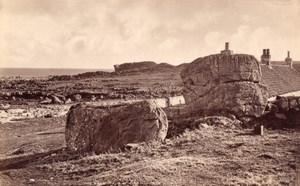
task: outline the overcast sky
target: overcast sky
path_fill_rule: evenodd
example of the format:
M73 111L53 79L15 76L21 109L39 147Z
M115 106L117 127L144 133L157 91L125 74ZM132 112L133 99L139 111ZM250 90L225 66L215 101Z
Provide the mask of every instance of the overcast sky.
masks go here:
M126 62L146 61L167 62L175 65L186 62L190 62L196 58L216 53L224 48L224 42L230 42L230 48L236 53L254 54L259 60L263 48L270 48L272 60L284 60L287 50L291 50L291 57L295 60L300 60L300 0L153 0L0 0L0 67L20 67L71 68L113 68L113 65Z

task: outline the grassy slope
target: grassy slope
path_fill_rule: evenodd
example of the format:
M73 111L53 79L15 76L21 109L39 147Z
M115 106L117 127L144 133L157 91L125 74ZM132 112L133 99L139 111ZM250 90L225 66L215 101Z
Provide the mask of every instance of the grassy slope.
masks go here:
M0 179L4 185L15 185L28 184L30 178L35 179L35 185L89 185L96 184L100 185L111 184L134 184L175 185L227 185L250 184L285 185L292 183L296 175L296 169L299 164L299 160L296 156L300 154L299 144L300 138L300 130L282 130L266 131L266 136L251 136L248 130L217 127L202 128L194 131L187 131L181 135L167 140L162 144L152 144L144 145L134 150L125 152L96 155L91 154L82 156L69 154L63 150L65 145L63 133L65 118L37 119L17 122L13 124L3 124L0 128L1 140L2 145L0 151L3 158L15 149L22 146L26 153L15 157L15 159L0 161L1 168Z

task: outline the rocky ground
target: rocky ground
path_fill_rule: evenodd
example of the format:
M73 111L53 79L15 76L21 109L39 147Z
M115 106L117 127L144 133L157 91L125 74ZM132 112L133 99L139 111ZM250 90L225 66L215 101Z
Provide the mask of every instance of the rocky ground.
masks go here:
M108 153L98 155L92 154L81 155L69 153L65 150L64 130L65 126L65 116L53 118L39 118L11 123L5 123L0 126L0 140L1 144L0 153L0 170L0 185L25 185L29 184L40 185L110 185L114 184L133 185L260 185L296 185L296 177L299 185L299 158L300 150L299 146L300 136L300 129L266 130L264 136L253 135L252 129L229 126L202 125L197 129L191 130L187 129L181 133L171 135L161 144L145 144L130 150L120 152Z
M58 76L38 78L4 77L0 78L0 123L17 120L24 119L44 117L55 117L63 115L67 112L71 105L81 102L87 102L101 104L113 104L121 102L129 102L132 100L137 100L167 97L181 95L182 89L182 85L179 73L183 67L168 66L168 68L160 68L154 71L150 69L139 72L134 71L118 72L89 72L77 75L69 76Z
M172 96L182 94L182 85L179 74L181 68L166 67L162 64L158 70L137 72L131 71L124 73L89 73L73 76L63 76L48 78L32 78L28 79L16 78L1 79L0 86L0 185L123 185L284 185L300 185L299 159L300 149L300 131L299 126L288 128L277 123L280 127L269 127L264 131L264 135L254 135L253 130L254 122L250 125L242 125L238 122L234 122L229 125L223 125L224 121L207 119L178 118L185 110L180 107L175 107L165 111L169 118L169 129L167 137L161 144L143 144L116 152L106 153L97 155L92 153L81 154L71 153L66 150L65 135L66 113L71 105L87 101L93 104L115 104L125 101L129 102L138 99ZM262 120L260 124L269 120Z
M138 71L114 72L89 72L77 75L69 76L59 76L39 78L29 78L25 79L20 77L8 77L0 79L0 99L2 103L17 104L33 104L37 103L46 104L61 104L84 101L98 101L110 99L139 99L164 97L180 95L182 90L182 85L179 74L182 68L181 66L177 67L172 66L165 68L159 68L154 70L150 69L137 72Z

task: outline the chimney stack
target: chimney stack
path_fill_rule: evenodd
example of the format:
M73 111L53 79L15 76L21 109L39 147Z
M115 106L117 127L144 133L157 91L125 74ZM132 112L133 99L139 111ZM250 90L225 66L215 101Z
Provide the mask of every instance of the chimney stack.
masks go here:
M261 62L264 64L269 66L270 67L271 67L271 63L270 59L271 61L270 49L263 49L263 53L261 57Z
M285 64L288 65L289 65L289 67L293 68L293 65L292 58L290 58L290 51L288 51L287 54L287 56L285 60Z
M266 55L266 49L263 49L263 55Z
M225 45L225 50L229 50L229 42L226 42Z
M229 55L232 55L233 53L233 51L231 50L229 50L229 42L225 42L225 50L223 50L222 49L221 54Z

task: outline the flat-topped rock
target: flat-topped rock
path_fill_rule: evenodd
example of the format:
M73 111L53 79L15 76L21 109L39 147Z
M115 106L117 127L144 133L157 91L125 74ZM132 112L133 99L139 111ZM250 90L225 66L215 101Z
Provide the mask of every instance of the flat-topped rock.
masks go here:
M261 81L261 76L262 76L260 67L259 63L254 56L250 55L242 54L227 55L215 54L217 55L212 55L201 58L196 59L185 68L181 73L181 77L183 82L198 86L204 86L209 83L214 83L216 84L229 82L234 81L248 81L257 82Z
M239 117L248 116L252 116L259 117L263 112L267 103L267 98L266 87L259 84L262 75L259 63L254 56L245 54L236 54L232 55L224 54L216 54L197 59L188 65L181 73L181 77L184 84L184 96L192 112L193 111L202 110L214 112L215 111L225 111L233 114Z

